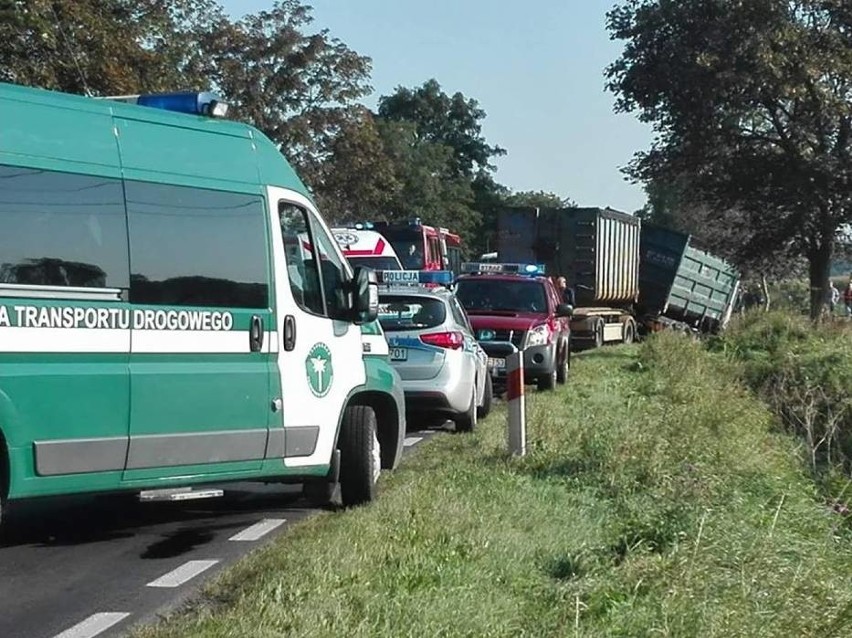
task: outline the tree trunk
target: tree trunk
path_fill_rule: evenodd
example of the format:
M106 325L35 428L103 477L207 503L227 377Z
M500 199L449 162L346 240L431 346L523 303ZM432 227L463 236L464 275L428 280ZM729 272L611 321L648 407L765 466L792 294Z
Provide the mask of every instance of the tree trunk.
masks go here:
M826 306L828 298L828 283L830 274L833 252L833 233L827 238L823 238L818 248L814 249L808 256L809 266L810 298L810 316L812 320L819 320Z
M761 282L764 298L764 311L769 313L771 306L771 301L768 283L765 273L761 278Z

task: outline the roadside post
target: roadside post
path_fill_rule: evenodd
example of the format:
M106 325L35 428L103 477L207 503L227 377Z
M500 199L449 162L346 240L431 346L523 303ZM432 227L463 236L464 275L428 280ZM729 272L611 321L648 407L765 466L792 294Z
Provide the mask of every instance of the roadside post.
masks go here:
M526 449L525 409L523 351L510 354L506 359L507 377L507 384L506 395L508 406L508 445L510 454L514 456L525 456Z

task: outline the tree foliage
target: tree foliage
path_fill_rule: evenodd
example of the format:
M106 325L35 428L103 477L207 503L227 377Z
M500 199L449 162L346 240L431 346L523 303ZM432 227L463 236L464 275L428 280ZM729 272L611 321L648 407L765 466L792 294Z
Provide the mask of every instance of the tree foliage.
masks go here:
M349 134L361 119L361 111L355 102L370 92L369 79L371 67L369 58L359 55L325 30L311 33L311 9L297 0L284 0L275 3L270 10L247 16L239 21L226 23L204 40L203 44L211 59L210 75L214 85L235 104L237 117L253 124L278 144L306 181L313 186L321 185L322 164L330 157L334 138L345 130Z
M418 140L443 145L453 150L451 167L454 175L473 178L478 171L493 171L492 159L505 154L503 149L488 144L482 133L482 121L487 115L475 99L471 99L458 92L451 96L443 92L438 81L431 79L419 87L412 89L400 87L391 95L382 97L379 102L378 115L384 120L409 122L415 124L415 134Z
M814 315L823 301L836 235L841 226L852 221L852 170L850 140L852 129L852 5L843 0L628 0L608 13L608 27L613 37L626 42L622 56L607 69L608 87L618 95L617 110L638 112L641 119L654 125L658 137L652 149L637 156L629 171L635 179L671 183L687 175L689 186L688 198L733 229L731 250L742 264L788 251L808 260Z
M208 84L203 51L196 45L204 34L215 31L224 20L221 8L212 0L36 0L0 0L0 80L74 93L100 95L163 91L181 88L206 88Z
M328 156L321 166L319 178L316 188L320 206L326 216L339 223L373 219L379 216L387 219L403 186L398 164L387 150L385 139L372 113L365 109L361 110L345 122L330 143Z
M569 198L565 198L555 193L543 191L522 191L520 192L514 192L503 197L503 203L508 206L523 207L547 208L556 209L567 208L576 206L575 202Z

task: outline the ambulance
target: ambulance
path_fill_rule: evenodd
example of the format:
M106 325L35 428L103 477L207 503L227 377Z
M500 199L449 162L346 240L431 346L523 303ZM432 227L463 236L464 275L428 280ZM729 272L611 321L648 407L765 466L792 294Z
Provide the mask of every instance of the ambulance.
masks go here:
M248 480L302 483L311 496L339 495L344 506L373 501L379 472L399 463L404 437L404 408L385 358L363 356L361 326L375 323L379 304L375 275L370 269L350 267L300 179L270 140L251 126L223 119L227 105L211 94L186 93L99 100L0 83L0 427L0 509L26 498L114 491L136 491L142 500L180 500L220 495L223 490L204 487ZM310 253L293 250L301 235L309 237Z
M358 224L351 228L333 228L332 232L344 255L352 266L361 266L370 268L376 271L402 270L401 262L390 242L383 235L376 231Z

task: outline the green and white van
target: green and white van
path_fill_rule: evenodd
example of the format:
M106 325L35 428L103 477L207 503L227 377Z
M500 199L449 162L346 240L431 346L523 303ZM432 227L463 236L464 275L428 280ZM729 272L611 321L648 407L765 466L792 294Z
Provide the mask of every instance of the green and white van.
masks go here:
M399 461L405 432L404 407L386 361L376 356L365 366L360 325L374 322L377 310L375 276L367 269L352 272L302 183L271 141L250 126L213 117L224 106L208 93L141 97L128 104L0 84L0 506L24 498L87 492L135 490L150 498L166 497L193 486L240 480L281 481L340 486L344 505L372 501L380 466L392 469ZM300 237L309 237L308 255L303 254Z

